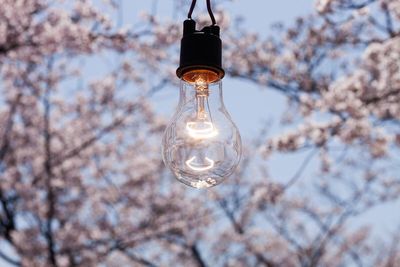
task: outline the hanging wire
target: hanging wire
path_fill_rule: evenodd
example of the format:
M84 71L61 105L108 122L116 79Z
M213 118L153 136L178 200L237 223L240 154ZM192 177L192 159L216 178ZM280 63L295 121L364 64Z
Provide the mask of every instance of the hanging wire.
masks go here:
M207 9L212 22L212 25L216 25L216 21L213 13L211 7L211 0L207 0Z
M192 14L196 4L196 0L193 0L188 14L188 18L191 19L192 19Z
M216 20L212 11L211 4L211 0L206 0L207 5L207 9L212 22L212 25L216 25ZM196 5L196 1L198 0L192 0L192 1L189 12L188 13L188 19L192 19L192 14Z

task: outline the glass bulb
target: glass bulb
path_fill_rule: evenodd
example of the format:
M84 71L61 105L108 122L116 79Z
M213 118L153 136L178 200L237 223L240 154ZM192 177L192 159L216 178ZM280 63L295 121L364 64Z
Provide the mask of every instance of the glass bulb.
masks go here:
M180 83L180 98L178 106L172 120L166 129L163 140L163 159L166 165L170 168L177 178L181 182L192 187L199 188L206 188L214 186L220 183L234 172L240 160L241 154L241 139L238 131L230 116L224 106L222 98L222 82L216 78L212 72L206 71L193 71L184 76Z

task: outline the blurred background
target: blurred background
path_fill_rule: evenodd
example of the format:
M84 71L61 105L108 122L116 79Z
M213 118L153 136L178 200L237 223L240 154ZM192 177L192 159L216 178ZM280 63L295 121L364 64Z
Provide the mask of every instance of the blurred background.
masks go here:
M191 1L176 0L160 1L100 1L0 0L0 238L0 266L265 266L269 267L314 266L400 266L399 169L400 123L400 0L352 0L212 1L223 44L223 63L227 74L223 81L224 102L242 136L243 156L238 170L222 184L213 188L200 190L187 187L176 180L161 158L161 142L164 129L173 115L179 99L179 80L174 73L179 63L179 50L182 28ZM205 1L198 1L193 17L201 26L209 23Z

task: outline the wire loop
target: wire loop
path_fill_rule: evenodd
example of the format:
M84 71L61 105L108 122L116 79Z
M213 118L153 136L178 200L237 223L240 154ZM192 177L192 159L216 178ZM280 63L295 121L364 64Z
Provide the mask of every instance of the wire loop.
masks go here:
M211 20L212 21L212 25L216 25L216 20L213 13L211 5L211 0L206 0L207 5L207 9ZM196 5L196 1L198 0L192 0L192 1L189 12L188 13L188 19L192 19L192 14Z

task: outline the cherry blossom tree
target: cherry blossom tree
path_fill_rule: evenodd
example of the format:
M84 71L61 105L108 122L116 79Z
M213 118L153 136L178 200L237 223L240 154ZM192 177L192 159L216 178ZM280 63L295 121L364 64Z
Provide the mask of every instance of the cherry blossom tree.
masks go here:
M160 142L166 118L155 111L153 95L166 86L176 84L175 70L181 33L181 21L161 20L151 13L142 14L142 23L133 27L118 25L114 15L121 7L115 1L93 2L86 0L66 1L34 0L0 0L0 195L0 258L10 266L325 266L398 266L400 262L400 229L386 236L375 236L369 223L356 226L354 222L366 212L384 203L397 201L400 194L399 162L400 130L400 0L316 0L314 15L297 19L292 26L276 26L273 37L265 38L244 29L219 6L217 19L224 32L224 63L228 76L259 85L267 90L277 90L288 98L288 110L281 117L289 130L272 137L263 130L259 137L249 141L240 168L225 184L209 191L194 192L175 182L161 161ZM290 180L282 181L268 173L269 158L282 153L302 153L306 155L300 168ZM319 170L305 177L304 168L313 160L321 164ZM108 69L94 74L90 67L106 60ZM199 16L200 23L206 23L207 16ZM170 2L177 5L189 5L183 1Z
M206 223L209 217L203 208L187 209L186 201L192 201L182 188L169 183L163 178L164 168L159 155L159 148L154 140L159 138L165 122L156 117L148 101L150 90L143 81L135 65L122 60L100 78L88 80L82 70L82 57L90 58L102 54L117 54L132 53L143 59L148 52L155 58L159 57L141 38L146 38L146 32L135 32L116 29L112 22L104 13L104 8L114 8L110 2L100 8L87 1L65 2L64 1L1 1L0 15L2 20L0 49L1 73L1 141L0 150L1 188L0 192L1 212L2 259L12 265L19 266L97 266L101 263L112 265L121 259L134 264L151 265L140 251L148 250L147 257L155 261L166 254L170 254L166 262L180 261L184 262L191 256L179 255L177 249L168 245L167 235L177 235ZM185 251L192 256L195 247L185 247ZM137 88L136 93L129 92L132 85Z
M235 227L240 242L249 252L254 251L255 262L262 262L268 266L397 266L400 262L397 245L398 231L389 237L375 238L368 224L353 228L350 222L376 206L391 201L398 201L399 191L399 126L398 122L399 78L399 1L316 1L317 14L298 19L293 27L282 30L278 38L263 40L244 32L240 42L231 42L234 57L242 60L229 62L231 75L277 90L288 96L289 101L288 112L284 116L285 123L292 125L293 130L267 140L261 147L266 158L275 153L309 152L297 174L285 184L271 178L276 183L263 181L244 195L244 204L230 206L225 199L222 206ZM319 156L321 171L310 181L295 187L301 177L301 171L315 154ZM252 265L248 258L238 254L238 259L245 265ZM242 233L247 231L255 235L252 239ZM270 227L259 228L262 220ZM268 235L270 242L264 240ZM310 192L306 197L303 192Z

